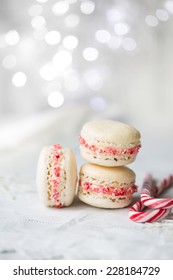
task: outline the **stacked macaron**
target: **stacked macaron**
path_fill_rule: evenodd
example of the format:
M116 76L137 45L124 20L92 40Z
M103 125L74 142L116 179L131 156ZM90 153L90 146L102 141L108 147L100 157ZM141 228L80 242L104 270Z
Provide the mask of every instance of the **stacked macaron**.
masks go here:
M141 146L140 141L140 132L133 127L123 123L110 120L99 120L97 121L93 121L85 124L82 129L79 137L80 145L80 151L83 158L89 162L88 164L81 166L80 173L78 195L79 199L86 203L96 207L111 208L120 208L128 206L132 201L132 194L138 190L135 184L135 173L129 168L124 166L131 163L135 160Z

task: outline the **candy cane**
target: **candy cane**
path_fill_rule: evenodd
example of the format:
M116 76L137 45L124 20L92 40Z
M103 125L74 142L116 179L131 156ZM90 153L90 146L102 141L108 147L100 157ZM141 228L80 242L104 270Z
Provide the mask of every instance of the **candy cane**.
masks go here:
M158 195L164 191L165 189L173 184L173 175L169 176L169 178L165 179L157 186L156 186L155 182L149 174L145 179L143 185L142 191L141 200L137 201L130 209L129 213L129 217L132 221L137 222L153 222L160 221L167 217L171 212L171 208L172 198L171 200L170 198L168 203L167 199L159 199L159 201L155 201L154 200L155 204L153 203L153 206L158 207L151 211L143 212L141 211L145 208L146 204L144 206L144 201L149 203L149 202L154 202L151 200L153 200L156 195ZM164 208L160 208L159 204L160 205L164 205L165 207ZM147 194L147 198L146 200L146 196Z
M142 202L143 201L139 200L130 208L129 215L129 217L132 221L137 222L143 223L146 222L153 222L160 221L166 217L171 213L171 209L156 209L152 211L150 210L151 211L142 212L142 211L145 207Z
M153 181L154 182L151 176L152 175L148 175L146 179L144 181L142 190L141 195L141 200L144 205L150 208L158 209L162 208L166 209L173 208L173 198L154 198L163 192L164 190L173 185L173 176L171 175L160 182L160 184L153 185Z

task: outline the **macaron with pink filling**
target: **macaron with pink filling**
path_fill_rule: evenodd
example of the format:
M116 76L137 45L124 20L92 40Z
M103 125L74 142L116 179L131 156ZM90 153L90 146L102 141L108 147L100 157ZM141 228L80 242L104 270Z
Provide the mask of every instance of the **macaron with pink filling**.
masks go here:
M80 151L83 158L89 162L92 163L104 166L123 166L129 164L135 160L141 146L140 137L140 132L133 127L124 123L119 122L111 120L97 120L86 123L82 128L81 133L79 137L80 147Z
M40 198L44 205L54 207L60 208L71 205L74 199L76 187L77 179L77 169L75 157L71 149L66 148L62 148L58 143L57 145L45 146L42 150L39 157L37 170L36 181L37 186Z
M112 209L119 208L123 208L131 204L132 200L133 193L137 191L137 187L135 184L135 174L130 168L126 167L105 167L97 165L91 164L86 164L81 167L80 172L80 176L78 190L78 196L80 200L89 205L102 208L108 208Z

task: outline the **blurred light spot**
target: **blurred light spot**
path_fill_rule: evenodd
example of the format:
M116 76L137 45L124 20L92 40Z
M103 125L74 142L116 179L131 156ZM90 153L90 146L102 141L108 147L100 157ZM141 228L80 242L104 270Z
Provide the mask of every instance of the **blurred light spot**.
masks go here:
M5 36L5 40L7 44L12 46L17 44L19 41L19 35L17 31L16 30L12 30L8 32L7 32Z
M169 13L173 14L173 1L166 1L165 3L165 7Z
M93 97L90 101L90 105L93 110L99 112L99 111L103 111L106 107L106 104L105 99L104 99L101 97Z
M93 13L95 9L95 3L92 1L85 1L81 3L80 8L80 9L83 14L87 14L88 15Z
M68 36L64 38L63 43L64 47L68 49L72 49L76 48L78 44L78 40L77 37L73 36Z
M41 3L45 3L49 0L36 0L36 1Z
M51 107L56 108L60 107L64 102L64 97L62 93L58 91L55 91L51 92L48 96L48 103Z
M145 21L148 26L153 27L157 26L158 25L158 21L156 17L152 15L148 15L145 17Z
M73 92L77 90L78 90L79 86L80 85L78 76L76 72L77 71L71 70L67 71L64 75L64 85L67 90Z
M34 38L38 40L43 40L45 37L48 31L47 30L44 26L43 28L35 30L33 34Z
M109 32L106 30L100 30L96 31L96 32L95 36L98 42L102 43L106 43L110 40L111 36Z
M48 32L45 36L45 40L47 43L47 44L51 45L55 45L59 43L61 39L61 34L57 31L52 31Z
M117 49L121 46L122 40L122 39L117 36L112 36L109 42L108 41L108 46L112 49Z
M2 62L2 66L7 69L10 69L16 66L16 57L12 54L8 54L10 55L5 56Z
M42 16L37 16L35 17L31 20L31 24L33 28L38 29L40 29L44 27L46 23L45 18Z
M116 9L111 9L107 11L106 14L108 20L112 22L116 22L122 20L122 15L120 11Z
M27 80L26 75L22 72L18 72L14 74L12 80L13 85L17 87L23 87L25 84Z
M98 54L99 54L97 49L96 48L88 47L89 48L85 48L83 51L83 56L85 60L89 61L93 61L97 59L98 58Z
M52 7L52 10L55 15L60 16L65 14L69 9L69 4L67 2L63 1L58 1L60 2L56 2Z
M46 89L47 87L47 92L49 93L55 91L60 91L62 87L60 82L56 81L52 81L54 82L50 82L48 83Z
M95 91L100 90L102 87L103 83L101 78L100 75L97 70L94 69L86 71L84 75L84 79L87 84L90 88L91 89Z
M40 74L41 78L42 78L47 81L51 81L55 79L56 75L56 71L55 70L52 66L53 65L47 64L43 66L42 66L40 70Z
M122 42L122 44L123 48L127 51L131 51L135 50L137 46L136 41L132 38L124 38Z
M162 21L167 21L169 19L169 15L168 14L165 10L161 9L157 9L156 11L156 15L159 20Z
M72 63L72 56L70 52L69 54L69 52L65 50L60 50L62 51L59 51L54 55L53 60L53 64L55 67L58 74L62 74L60 73L68 66Z
M5 36L3 35L4 34L0 35L0 48L5 48L7 44L6 45Z
M70 28L76 27L79 23L80 21L80 17L78 15L74 14L72 14L68 15L65 19L65 25Z
M124 35L128 33L130 29L129 25L125 23L121 22L120 23L116 23L114 26L114 30L117 35Z
M36 4L36 5L31 6L28 11L28 14L33 17L34 17L38 16L42 13L43 9L41 5Z

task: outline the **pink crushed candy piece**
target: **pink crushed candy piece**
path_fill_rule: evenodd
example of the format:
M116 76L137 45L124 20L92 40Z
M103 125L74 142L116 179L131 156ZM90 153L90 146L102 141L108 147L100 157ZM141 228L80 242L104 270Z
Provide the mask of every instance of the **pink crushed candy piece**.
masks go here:
M55 144L54 147L55 150L61 150L62 148L60 144Z
M128 149L124 149L118 150L113 147L107 147L103 149L95 146L96 145L92 145L90 146L82 136L79 136L79 140L80 144L89 149L96 152L97 151L102 154L103 153L107 153L111 155L115 155L119 156L123 154L129 154L131 155L136 154L138 153L140 148L141 148L141 145L140 144L136 147Z
M81 187L83 187L84 191L88 191L92 192L105 194L115 196L130 195L137 191L138 189L136 185L132 185L134 186L128 188L124 188L106 187L102 186L104 185L100 185L98 186L93 184L89 182L84 182L83 185L81 181L80 186Z
M60 167L56 167L55 169L54 167L54 173L56 177L59 177L60 175Z

